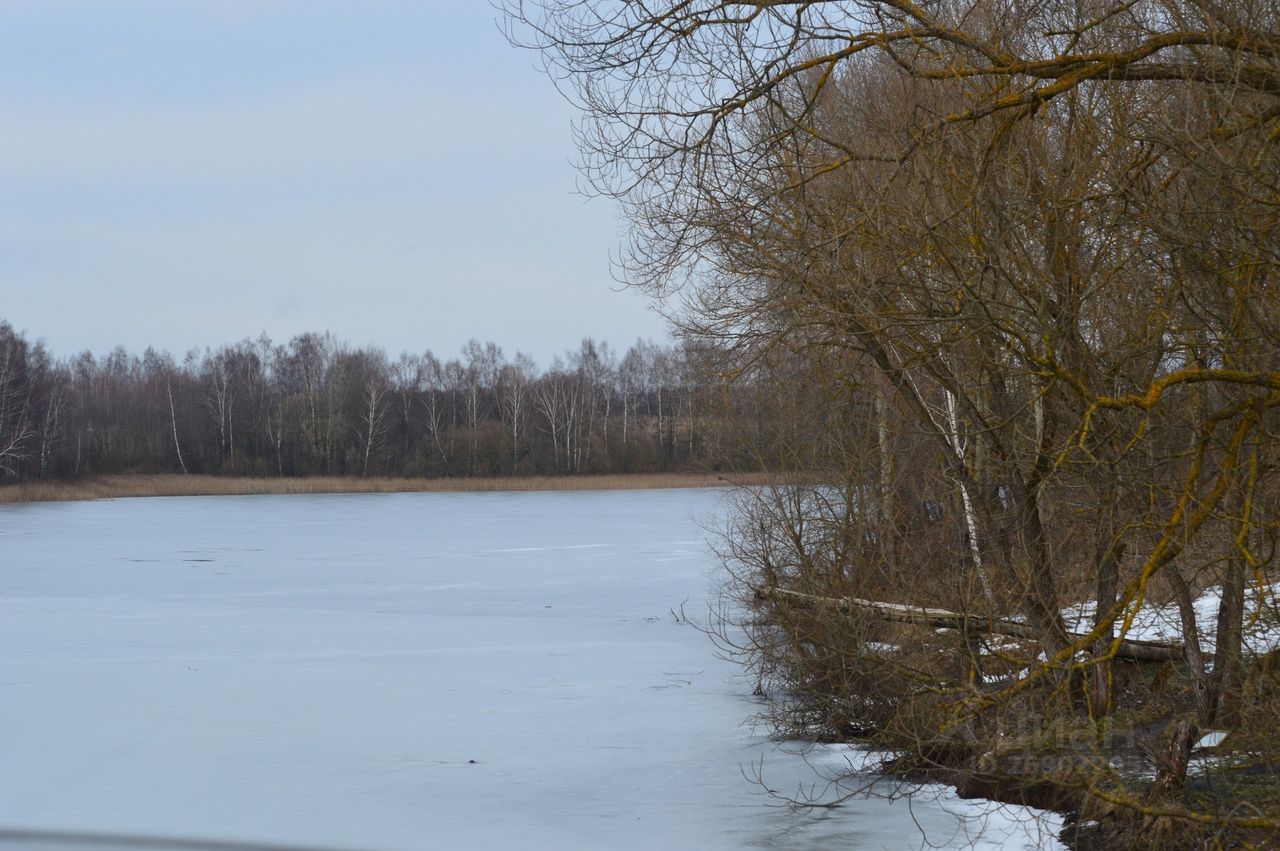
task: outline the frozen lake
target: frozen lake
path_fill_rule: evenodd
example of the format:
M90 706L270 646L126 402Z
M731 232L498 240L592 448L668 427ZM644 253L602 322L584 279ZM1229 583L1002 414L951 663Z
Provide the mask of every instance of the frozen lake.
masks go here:
M717 573L701 526L720 510L721 492L706 490L167 498L0 507L0 829L48 829L278 843L337 849L512 848L876 848L965 847L981 832L978 848L1052 846L1054 825L1024 827L1009 814L934 793L911 801L857 800L833 811L797 813L777 805L745 776L761 760L769 786L785 791L816 780L805 760L778 748L744 722L758 709L731 664L717 658L707 637L672 618L672 609L703 614Z

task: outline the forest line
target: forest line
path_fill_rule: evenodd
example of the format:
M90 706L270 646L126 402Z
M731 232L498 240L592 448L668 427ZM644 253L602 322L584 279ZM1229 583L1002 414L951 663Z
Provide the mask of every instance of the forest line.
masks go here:
M259 477L341 476L422 478L657 473L758 465L762 432L748 439L735 428L729 389L715 379L698 347L689 344L661 345L639 340L621 354L589 337L542 369L523 352L508 358L497 343L470 341L456 357L404 353L394 360L378 347L354 347L327 333L302 333L281 344L262 336L187 354L182 360L149 348L139 356L120 347L101 357L86 352L62 360L0 320L0 482L75 480L90 476L169 473Z

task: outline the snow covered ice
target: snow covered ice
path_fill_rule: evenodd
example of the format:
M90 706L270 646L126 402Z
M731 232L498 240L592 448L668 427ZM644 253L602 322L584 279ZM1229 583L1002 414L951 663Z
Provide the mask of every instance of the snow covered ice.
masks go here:
M0 506L0 828L98 832L278 843L340 849L509 848L909 848L928 847L1051 847L1057 819L1028 823L1025 811L962 801L937 788L909 801L857 800L833 811L792 812L744 777L762 759L766 783L783 792L817 781L811 762L838 766L850 752L831 747L800 757L744 723L758 708L732 664L717 658L707 637L672 617L673 610L702 614L717 579L701 523L720 510L721 492L707 490L172 498Z

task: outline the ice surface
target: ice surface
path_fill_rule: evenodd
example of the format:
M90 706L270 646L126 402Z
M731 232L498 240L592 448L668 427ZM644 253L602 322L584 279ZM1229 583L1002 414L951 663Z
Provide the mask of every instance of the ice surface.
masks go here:
M0 828L109 832L361 849L488 848L875 848L1052 846L1057 822L1027 823L1025 811L957 800L946 790L924 789L912 801L856 800L836 810L798 813L779 806L749 777L761 763L767 786L785 793L819 781L813 767L832 769L861 754L824 747L802 756L771 743L744 721L758 709L732 665L715 657L706 637L672 618L672 610L703 611L716 577L699 522L720 510L717 490L175 498L0 506Z

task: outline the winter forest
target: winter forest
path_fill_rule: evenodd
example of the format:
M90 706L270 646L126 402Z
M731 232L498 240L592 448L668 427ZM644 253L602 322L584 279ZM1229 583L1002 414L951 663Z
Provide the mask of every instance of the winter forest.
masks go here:
M470 341L456 357L404 353L394 359L378 348L355 348L328 334L303 333L282 344L264 336L176 357L149 349L139 355L118 348L101 357L86 352L64 360L0 322L0 481L58 480L117 473L193 473L262 476L466 476L654 472L757 463L766 441L757 415L755 434L728 436L727 391L709 379L697 347L638 341L623 354L589 338L542 369L526 354L507 356L497 343ZM733 395L746 401L751 394L738 387Z

